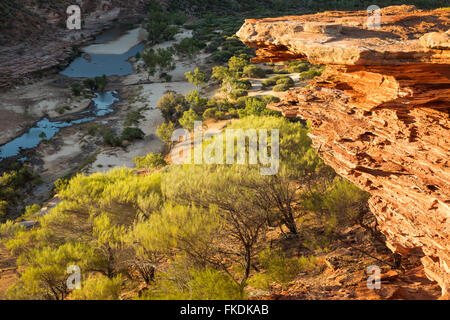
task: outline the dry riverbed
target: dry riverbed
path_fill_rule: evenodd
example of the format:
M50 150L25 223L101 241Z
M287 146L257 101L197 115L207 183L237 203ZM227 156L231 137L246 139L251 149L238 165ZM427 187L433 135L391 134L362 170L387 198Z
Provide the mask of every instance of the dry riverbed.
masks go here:
M41 202L49 197L55 180L79 172L89 173L106 171L117 166L135 167L133 158L153 152L157 153L164 151L164 145L156 135L156 129L164 120L156 104L167 91L175 91L185 94L194 89L193 85L186 81L184 73L204 64L208 55L200 55L195 58L175 57L176 68L171 72L172 82L162 82L156 77L149 77L141 61L137 62L135 58L130 59L135 72L127 76L110 76L106 90L117 90L120 100L113 105L115 112L86 123L61 129L52 139L40 143L38 147L26 152L32 170L41 176L43 183L36 187L33 193L24 197L24 202L19 211L26 205ZM37 82L15 88L0 95L0 125L2 129L0 140L1 145L22 134L43 117L54 119L67 119L75 116L81 111L89 107L92 102L90 98L77 98L72 96L70 86L72 79L59 75L52 74ZM145 117L140 122L139 127L145 134L145 138L131 143L126 142L124 147L108 147L103 144L101 137L89 135L87 128L90 124L95 124L113 129L118 135L123 130L126 117L129 112L141 110L146 109L140 113ZM183 30L174 40L163 43L155 47L168 47L192 35L191 31ZM134 29L124 35L125 47L137 44L129 34L142 37L142 30ZM120 38L108 44L113 50L120 50ZM95 45L84 49L88 52L100 52L103 48Z

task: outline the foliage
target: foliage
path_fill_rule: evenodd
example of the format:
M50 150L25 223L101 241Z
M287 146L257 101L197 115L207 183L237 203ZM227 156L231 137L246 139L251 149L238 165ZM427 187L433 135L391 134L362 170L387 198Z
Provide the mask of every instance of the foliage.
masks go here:
M153 0L149 4L148 23L144 26L148 33L148 41L152 44L157 44L168 40L172 40L174 36L178 31L177 27L170 26L169 23L171 19L170 15L164 13L162 7L157 1Z
M283 84L276 84L278 85L274 86L273 91L276 92L283 92L289 90L291 86L285 83L281 83Z
M193 90L188 93L185 97L186 100L190 107L190 109L194 110L197 114L202 114L204 111L208 103L208 99L204 97L201 96L198 90Z
M74 82L73 84L72 82L71 89L74 96L80 96L83 91L83 87L80 83L76 82Z
M185 76L188 81L197 87L197 89L201 86L205 85L208 81L209 80L206 74L198 68L197 68L193 71L195 72L189 72L185 73Z
M188 105L184 96L178 93L173 92L169 92L162 97L158 102L157 106L160 110L167 121L177 122L180 117L182 116L184 111L188 110Z
M124 140L131 141L129 142L139 139L143 139L145 136L145 134L141 129L133 127L126 127L123 131L121 135L121 139Z
M191 59L196 55L203 49L206 47L206 44L202 41L195 38L185 38L180 41L180 42L175 44L174 47L176 51L179 55L183 55L186 56Z
M235 89L231 91L230 96L231 98L236 99L240 97L243 97L248 95L248 91L244 89Z
M158 48L156 51L152 48L145 51L142 56L143 60L146 65L148 70L149 76L154 76L158 70L160 78L165 77L166 73L175 69L175 65L173 57L173 51L171 47L166 49L162 48Z
M229 300L242 299L242 295L237 285L228 277L224 274L212 268L199 269L191 268L184 279L175 281L167 276L160 279L157 284L151 289L145 292L141 299L148 300L166 300L170 299L183 300Z
M167 123L164 123L159 126L156 131L157 134L160 139L165 143L170 146L172 145L172 136L175 129L175 127L173 123L171 122Z
M191 109L184 112L182 117L179 121L180 125L184 128L188 130L193 130L194 128L194 122L197 121L201 121L201 117L197 115L197 113L192 109Z
M85 79L83 82L84 86L88 89L91 90L95 90L104 91L108 81L106 75L102 75L104 76L98 77Z
M158 168L163 167L167 165L167 163L164 158L161 154L156 154L156 155L152 152L147 155L142 157L137 157L132 160L135 162L137 168L139 169Z
M249 66L245 66L243 70L243 75L250 78L264 78L266 74L265 70L254 65L247 65Z
M92 277L86 280L82 284L82 288L73 290L67 299L72 300L118 300L123 282L122 276L118 275L111 279L103 276L99 277Z
M265 275L266 281L280 283L284 285L294 279L299 273L313 270L317 265L317 259L313 256L309 257L291 258L287 258L285 253L279 249L273 249L267 248L258 255L258 260L266 271Z

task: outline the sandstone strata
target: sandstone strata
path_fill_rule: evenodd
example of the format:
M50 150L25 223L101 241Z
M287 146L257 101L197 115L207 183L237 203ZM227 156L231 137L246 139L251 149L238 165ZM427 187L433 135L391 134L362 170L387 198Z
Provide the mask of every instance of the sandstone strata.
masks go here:
M366 12L328 12L311 15L255 20L247 20L237 35L249 46L258 49L255 62L306 59L314 63L328 65L323 74L311 82L309 87L289 91L281 103L270 106L288 117L301 117L310 121L312 129L311 138L322 158L340 174L371 193L370 206L377 219L391 249L409 258L421 258L427 277L438 282L444 294L450 292L450 50L449 36L450 10L421 11L409 6L382 8L380 29L372 28Z

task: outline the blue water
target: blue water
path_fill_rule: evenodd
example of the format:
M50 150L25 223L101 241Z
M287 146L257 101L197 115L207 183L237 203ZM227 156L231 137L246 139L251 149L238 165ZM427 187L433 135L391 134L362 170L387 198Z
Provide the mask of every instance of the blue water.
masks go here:
M115 96L117 92L108 91L103 93L96 93L96 97L91 100L94 102L94 110L91 112L88 111L82 112L90 115L80 119L69 121L52 121L45 117L39 121L31 128L27 132L11 141L0 147L0 161L1 161L7 158L19 155L21 151L37 147L42 140L52 138L63 128L92 121L97 117L103 116L111 113L115 110L111 106L120 99ZM24 161L26 158L22 158ZM44 132L45 136L42 135Z
M115 75L128 75L133 73L133 69L131 64L126 60L131 57L135 56L138 51L142 54L142 52L144 44L140 43L129 50L129 51L122 55L104 54L90 54L91 58L91 62L82 57L77 58L64 70L59 73L72 78L91 78L104 75L108 76Z

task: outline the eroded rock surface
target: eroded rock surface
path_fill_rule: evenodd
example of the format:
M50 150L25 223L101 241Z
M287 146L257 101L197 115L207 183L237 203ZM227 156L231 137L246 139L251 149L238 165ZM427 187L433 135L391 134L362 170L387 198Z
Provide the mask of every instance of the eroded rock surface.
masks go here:
M410 259L421 259L426 275L441 286L443 295L450 291L450 70L450 10L442 9L431 11L418 10L411 6L396 6L381 9L380 29L372 28L366 12L328 12L311 15L254 20L247 20L237 35L250 47L258 48L255 62L306 59L314 63L327 65L325 72L307 87L290 91L283 101L270 107L289 117L299 117L310 120L312 128L311 138L321 157L340 174L371 193L370 205L392 250Z

